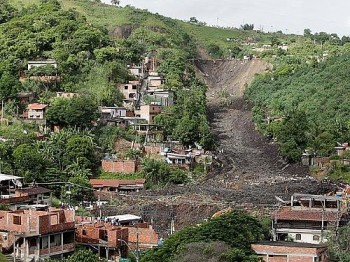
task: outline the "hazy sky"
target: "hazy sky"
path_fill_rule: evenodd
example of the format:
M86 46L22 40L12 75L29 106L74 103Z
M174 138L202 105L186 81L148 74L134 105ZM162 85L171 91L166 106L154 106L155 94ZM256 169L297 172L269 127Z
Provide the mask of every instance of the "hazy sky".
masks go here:
M264 31L272 31L281 30L286 33L297 33L302 34L305 28L309 28L314 32L324 31L330 33L336 33L341 36L344 35L350 35L350 0L213 0L215 1L204 0L121 0L121 6L130 5L171 17L186 20L193 16L199 20L204 21L211 25L228 26L238 27L244 23L254 24L256 29L263 28ZM111 2L108 0L103 0L105 2Z

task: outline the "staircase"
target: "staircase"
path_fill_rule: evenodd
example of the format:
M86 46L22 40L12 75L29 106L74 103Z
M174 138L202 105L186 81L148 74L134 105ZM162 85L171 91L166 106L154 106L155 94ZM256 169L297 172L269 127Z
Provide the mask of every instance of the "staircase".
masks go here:
M6 258L8 262L23 262L20 258L16 258L16 260L14 260L14 258L12 254L8 254L3 256L7 257Z

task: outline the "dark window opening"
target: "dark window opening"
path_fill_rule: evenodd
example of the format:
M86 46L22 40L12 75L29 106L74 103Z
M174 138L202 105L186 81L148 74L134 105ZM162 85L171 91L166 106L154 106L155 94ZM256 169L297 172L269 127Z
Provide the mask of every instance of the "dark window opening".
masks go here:
M19 216L13 216L13 224L17 225L21 225L21 217Z

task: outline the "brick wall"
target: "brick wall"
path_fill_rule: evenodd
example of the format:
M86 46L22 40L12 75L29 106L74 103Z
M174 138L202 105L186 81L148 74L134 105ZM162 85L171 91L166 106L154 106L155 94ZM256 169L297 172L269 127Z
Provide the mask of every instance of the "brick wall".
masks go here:
M107 245L110 247L118 247L122 244L117 239L122 239L128 243L128 228L123 228L111 225L110 223L98 222L91 224L79 225L76 229L76 241L82 243L97 244L101 242L101 240L107 241ZM102 239L106 233L106 239Z
M137 170L137 161L135 160L102 160L102 169L107 172L116 173L129 173L127 174L135 173Z
M145 228L128 227L129 237L129 243L131 247L136 247L137 238L137 234L138 234L139 246L141 249L145 249L150 248L157 245L158 241L158 235L150 225L149 227Z
M251 245L252 249L259 255L264 258L264 261L267 261L265 254L271 254L268 259L269 262L287 262L287 256L289 256L288 262L313 262L315 256L320 256L326 252L326 247L311 247L285 246L254 244ZM322 255L320 262L326 262L328 261L326 257Z

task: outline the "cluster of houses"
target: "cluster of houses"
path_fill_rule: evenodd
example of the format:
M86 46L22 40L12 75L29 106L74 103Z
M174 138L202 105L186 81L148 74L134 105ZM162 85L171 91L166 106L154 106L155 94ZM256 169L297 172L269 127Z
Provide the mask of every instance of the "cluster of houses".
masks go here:
M128 256L128 252L137 250L137 252L151 248L158 245L158 235L149 223L145 223L141 217L128 214L108 217L84 217L76 215L75 210L69 207L53 208L51 204L51 190L35 185L23 186L22 177L0 174L0 204L3 208L0 212L0 248L2 253L7 255L10 260L17 261L42 261L47 258L61 259L68 256L74 252L77 245L92 249L100 258L104 258L110 261L119 261L120 258ZM107 186L118 188L134 186L140 188L145 181L141 181L136 185L129 185L126 181ZM103 189L106 185L97 180L91 182L95 188Z
M303 153L301 158L302 164L306 166L315 167L316 172L321 176L326 175L327 175L329 170L332 165L336 165L339 164L350 167L350 147L349 143L344 143L340 144L340 142L335 148L334 146L335 155L331 156L332 157L326 156L317 156L311 152L307 150Z
M122 173L133 173L140 170L140 164L137 159L131 160L125 157L122 152L132 149L140 151L143 156L162 160L175 167L190 170L194 162L198 162L202 161L205 152L199 145L194 148L189 149L184 147L177 141L171 141L171 139L165 138L162 127L154 123L154 118L158 115L163 112L166 107L171 107L176 103L175 98L175 93L168 87L164 78L156 72L157 63L155 57L148 58L147 56L141 65L131 65L128 67L129 71L137 80L122 84L118 86L119 91L123 94L123 107L100 107L101 116L100 121L108 125L115 125L132 129L138 136L143 138L141 143L124 141L117 141L116 146L116 150L120 155L105 156L102 162L102 169L107 172Z
M263 261L269 262L273 261L284 262L328 262L327 239L335 233L339 228L348 224L350 220L349 206L350 192L348 187L344 192L339 192L335 195L326 196L322 195L296 194L292 195L290 201L279 200L282 205L272 216L272 240L252 244L252 248Z
M121 84L116 87L123 96L123 106L99 106L99 112L100 116L98 122L104 125L117 126L134 130L135 134L144 142L140 143L134 143L129 148L141 150L145 155L162 159L169 164L189 170L191 168L194 161L200 161L198 159L204 152L200 146L194 149L189 149L185 148L178 142L165 137L161 126L154 124L154 118L163 112L166 107L171 107L176 103L175 98L175 94L167 84L165 79L156 71L158 65L156 57L153 53L150 57L145 57L144 61L139 65L129 65L128 69L130 73L136 80ZM22 105L27 107L22 116L24 120L35 123L44 131L46 127L46 111L49 106L48 104L34 103L35 95L33 92L19 92L18 97ZM132 164L136 167L129 169L130 162L125 162L125 158L118 156L108 156L102 160L102 168L107 172L128 173L134 173L137 169L137 163ZM55 60L46 60L42 61L28 61L28 71L37 68L45 66L49 66L53 68L57 68L57 64ZM63 92L57 92L55 97L65 98L69 99L79 95L77 93ZM117 163L112 165L106 163L107 161L124 162L124 164ZM125 166L125 168L115 168L120 166ZM54 130L59 130L59 128L54 128ZM114 168L104 168L108 166ZM22 81L26 78L22 77Z

